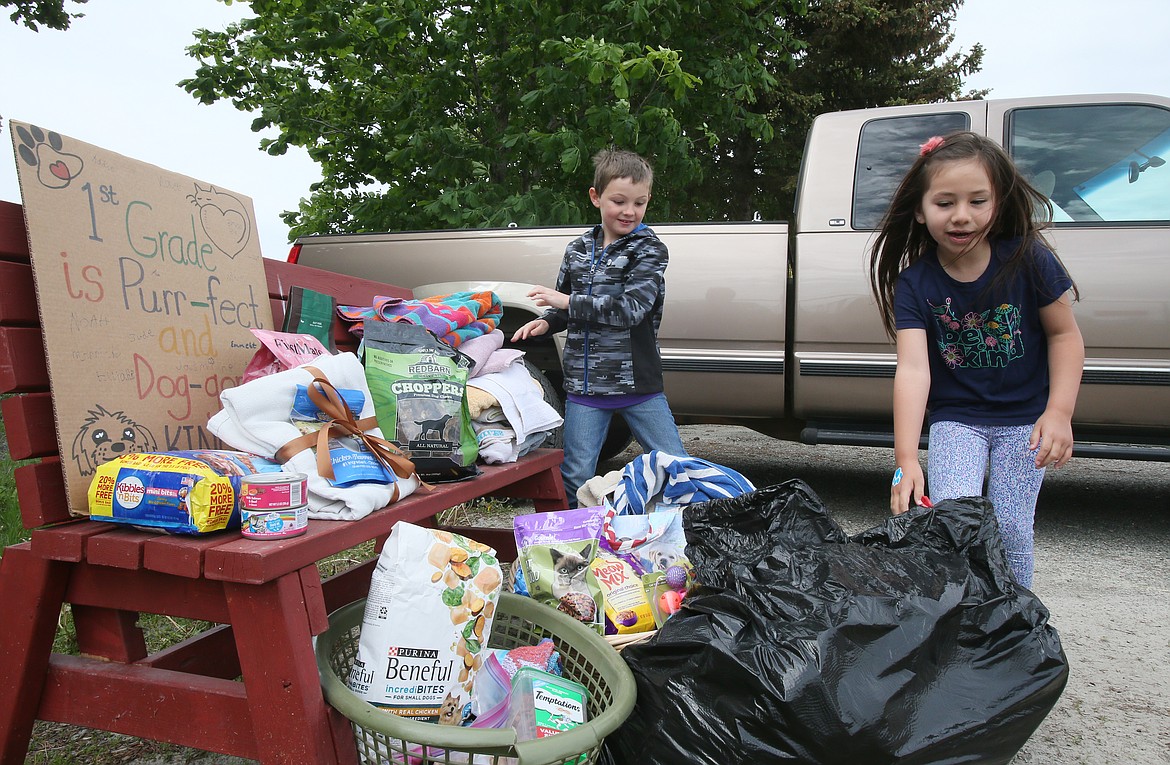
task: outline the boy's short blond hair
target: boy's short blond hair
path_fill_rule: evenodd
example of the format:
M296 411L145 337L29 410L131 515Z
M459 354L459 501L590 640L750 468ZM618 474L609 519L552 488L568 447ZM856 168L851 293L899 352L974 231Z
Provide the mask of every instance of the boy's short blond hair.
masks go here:
M628 178L634 183L645 183L652 188L653 182L653 171L648 161L636 153L611 147L597 152L592 159L595 170L593 187L599 195L610 182L619 178Z

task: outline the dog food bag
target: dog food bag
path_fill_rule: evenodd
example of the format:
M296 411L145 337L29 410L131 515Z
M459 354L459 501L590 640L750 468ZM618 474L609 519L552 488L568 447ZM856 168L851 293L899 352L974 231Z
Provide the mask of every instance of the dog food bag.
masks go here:
M356 658L348 678L348 687L370 704L403 717L446 725L460 725L469 711L474 679L487 653L486 645L504 576L493 548L459 535L398 522L382 550L371 581Z
M473 361L430 336L430 346L407 352L398 352L387 349L403 347L401 343L378 340L382 333L417 332L418 328L393 322L371 323L367 329L363 344L365 375L373 400L378 424L386 438L408 451L420 477L429 481L459 480L477 475L478 440L472 427L466 396L466 384Z
M240 527L240 514L238 503L241 477L252 474L280 472L283 468L279 463L242 452L222 450L193 450L153 453L130 453L98 466L88 491L90 519L120 523L181 534L201 534Z
M613 552L626 561L640 574L658 572L669 573L671 579L676 582L682 576L686 583L678 583L678 587L685 588L693 578L693 567L686 555L686 544L681 510L665 510L636 515L618 515L612 518L608 531L602 530L602 549Z

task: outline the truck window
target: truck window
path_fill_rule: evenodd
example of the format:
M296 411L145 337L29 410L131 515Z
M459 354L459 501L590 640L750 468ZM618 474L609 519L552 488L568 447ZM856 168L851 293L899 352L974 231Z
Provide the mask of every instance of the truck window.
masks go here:
M1126 104L1022 108L1011 111L1007 118L1007 146L1021 171L1049 196L1056 209L1054 219L1058 223L1154 221L1170 221L1170 167L1165 163L1170 156L1170 110L1150 105Z
M863 125L860 136L853 194L852 227L856 230L876 229L885 213L892 197L905 173L917 157L920 145L933 136L941 136L955 131L970 129L968 115L964 113L943 114L888 118L873 120Z

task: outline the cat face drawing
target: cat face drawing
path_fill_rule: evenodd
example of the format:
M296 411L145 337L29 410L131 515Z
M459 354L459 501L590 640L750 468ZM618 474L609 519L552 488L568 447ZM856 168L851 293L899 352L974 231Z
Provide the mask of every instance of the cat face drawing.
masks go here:
M585 575L589 568L589 560L587 556L590 548L586 545L580 553L571 550L563 552L555 548L550 548L550 552L553 571L552 594L559 599L569 592L589 593L588 587L585 580Z

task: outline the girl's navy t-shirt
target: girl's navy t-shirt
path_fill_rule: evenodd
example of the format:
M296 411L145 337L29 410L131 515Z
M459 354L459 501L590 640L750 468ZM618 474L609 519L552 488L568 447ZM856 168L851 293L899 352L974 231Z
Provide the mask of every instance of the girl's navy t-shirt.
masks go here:
M895 290L895 318L897 330L920 328L927 331L931 380L928 403L929 422L950 421L986 425L1022 425L1034 423L1046 408L1049 382L1047 340L1040 321L1039 309L1054 302L1073 285L1069 276L1050 250L1040 244L1035 246L1011 283L992 286L996 275L1018 245L1018 240L992 241L992 256L988 268L975 282L954 281L941 266L934 251L928 253L900 274Z

